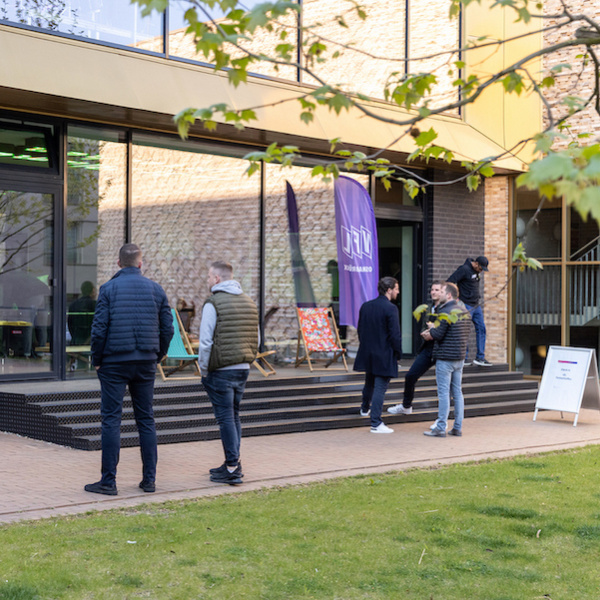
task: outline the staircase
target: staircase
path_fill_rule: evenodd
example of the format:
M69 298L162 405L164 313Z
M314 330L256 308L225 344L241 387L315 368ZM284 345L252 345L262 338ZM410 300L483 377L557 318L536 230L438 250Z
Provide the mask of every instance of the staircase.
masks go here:
M297 371L291 376L279 378L253 378L248 382L242 405L241 417L244 436L249 436L368 426L369 422L358 415L363 379L363 374L323 371L302 375ZM31 385L21 384L22 392L14 385L7 391L0 390L0 429L43 440L84 450L100 450L100 393L96 381L93 389L74 391L52 391L47 384L43 391L33 390ZM157 385L155 389L155 416L159 444L202 440L219 439L219 433L208 398L201 383L184 381ZM524 380L521 373L508 371L507 364L483 368L474 366L465 368L463 379L466 417L533 411L537 392L538 382ZM387 424L411 421L434 421L437 415L437 401L434 369L417 383L413 412L410 416L384 415ZM125 397L121 432L123 447L137 446L138 440L130 397ZM386 397L386 407L401 402L404 372L391 382ZM70 382L60 382L65 390Z

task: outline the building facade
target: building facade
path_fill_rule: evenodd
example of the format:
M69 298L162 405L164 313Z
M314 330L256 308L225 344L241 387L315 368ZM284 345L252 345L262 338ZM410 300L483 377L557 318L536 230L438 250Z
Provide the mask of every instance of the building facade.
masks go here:
M307 126L285 99L315 83L293 67L261 67L246 85L234 89L228 85L226 75L201 62L185 32L176 2L164 17L142 18L135 7L106 2L100 13L88 13L84 2L49 3L49 13L6 11L0 16L0 49L12 59L0 65L0 232L1 380L91 376L85 339L73 331L89 324L91 311L74 304L91 286L96 289L114 274L119 246L131 240L143 247L145 274L163 285L173 306L181 299L199 310L207 294L206 273L212 260L230 260L242 285L260 307L264 341L285 361L295 352L296 328L284 182L292 183L298 202L302 249L318 303L327 307L334 296L336 248L332 184L310 176L313 165L329 153L329 139L342 138L349 148L368 153L387 147L384 156L414 173L441 184L465 172L459 162L499 154L509 138L523 132L522 107L497 102L493 94L483 107L450 112L432 119L443 143L456 153L454 163L408 164L411 141L394 141L394 132L382 122L367 123L354 111L339 116L317 111L315 122ZM409 357L418 347L418 328L411 316L415 306L425 301L431 280L444 279L467 258L485 254L491 261L485 284L485 311L488 332L488 360L511 363L515 349L534 343L526 336L525 325L520 310L522 278L508 288L512 248L531 198L515 190L514 177L524 166L517 156L497 163L497 174L473 193L461 182L430 187L412 200L399 184L388 193L369 175L349 172L370 191L377 217L381 275L399 274L402 290L400 308L404 351ZM359 49L384 58L342 52L335 65L321 67L320 75L334 79L352 71L353 91L368 95L371 109L387 116L399 113L381 98L391 56L402 60L403 69L436 69L440 76L434 102L444 103L459 96L448 74L447 57L418 62L414 57L455 50L480 32L480 14L470 13L448 22L449 1L395 0L382 4L370 0ZM238 107L274 104L259 111L259 123L242 131L223 123L213 133L194 126L187 141L179 139L171 116L187 106L207 106L224 100ZM274 141L299 146L303 158L289 169L267 164L254 177L247 177L245 155ZM302 22L331 37L328 1L303 0ZM492 57L473 61L472 71L495 68ZM533 106L528 121L531 129L541 120L540 106ZM254 49L267 48L273 39L254 40Z

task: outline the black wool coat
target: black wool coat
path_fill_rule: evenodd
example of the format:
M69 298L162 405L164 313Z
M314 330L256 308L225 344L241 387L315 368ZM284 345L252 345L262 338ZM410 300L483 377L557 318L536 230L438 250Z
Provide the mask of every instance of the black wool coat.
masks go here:
M358 327L359 347L353 367L355 371L361 371L384 377L398 377L398 361L402 356L402 344L398 308L389 301L385 295L380 295L379 297L363 304L360 309Z

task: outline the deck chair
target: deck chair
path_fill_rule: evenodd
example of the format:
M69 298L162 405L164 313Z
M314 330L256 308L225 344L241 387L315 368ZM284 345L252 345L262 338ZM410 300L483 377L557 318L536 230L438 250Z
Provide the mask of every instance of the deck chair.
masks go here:
M346 350L342 346L332 309L328 308L296 308L299 326L296 362L296 368L306 360L311 371L313 371L312 363L318 360L326 362L325 367L329 366L341 357L346 371L348 370L345 354ZM331 358L319 359L311 358L311 353L318 352L334 353ZM303 356L299 356L303 348Z
M276 374L274 367L266 360L266 357L275 354L275 350L270 350L272 351L258 352L256 357L252 364L261 373L266 377Z
M172 375L179 372L186 367L191 366L196 370L195 374L191 377L177 377L177 379L190 379L198 377L201 375L199 366L197 362L198 356L194 352L184 328L180 317L176 309L171 309L173 317L174 334L167 353L163 360L170 359L179 361L178 365L173 367L163 366L162 362L157 365L163 381Z

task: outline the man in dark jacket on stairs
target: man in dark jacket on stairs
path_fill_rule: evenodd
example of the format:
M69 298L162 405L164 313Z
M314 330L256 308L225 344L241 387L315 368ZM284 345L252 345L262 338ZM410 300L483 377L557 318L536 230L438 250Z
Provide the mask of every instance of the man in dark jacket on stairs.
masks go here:
M142 252L136 244L126 244L120 249L118 263L120 270L100 288L91 330L91 353L101 386L101 442L102 446L101 481L84 486L85 491L109 495L117 495L116 474L120 451L120 432L124 393L129 386L139 436L143 467L143 477L139 487L145 492L154 492L157 460L157 441L152 403L157 362L166 355L174 332L172 314L165 292L160 285L142 276Z
M462 424L464 413L464 400L462 392L462 376L467 340L470 324L470 316L463 304L458 302L458 289L455 284L447 282L442 287L440 295L440 303L437 310L438 320L434 323L427 323L428 329L421 334L424 339L434 341L433 357L435 361L438 396L438 415L437 426L425 432L425 435L435 437L446 437L446 426L449 413L451 394L454 401L455 418L453 427L449 435L462 436Z
M365 372L365 382L362 394L361 416L371 416L371 433L392 433L393 429L386 426L381 419L384 397L391 378L398 376L398 361L401 357L402 347L398 310L394 302L399 292L398 281L392 277L383 277L378 284L379 297L365 303L360 307L358 326L359 345L353 369Z

